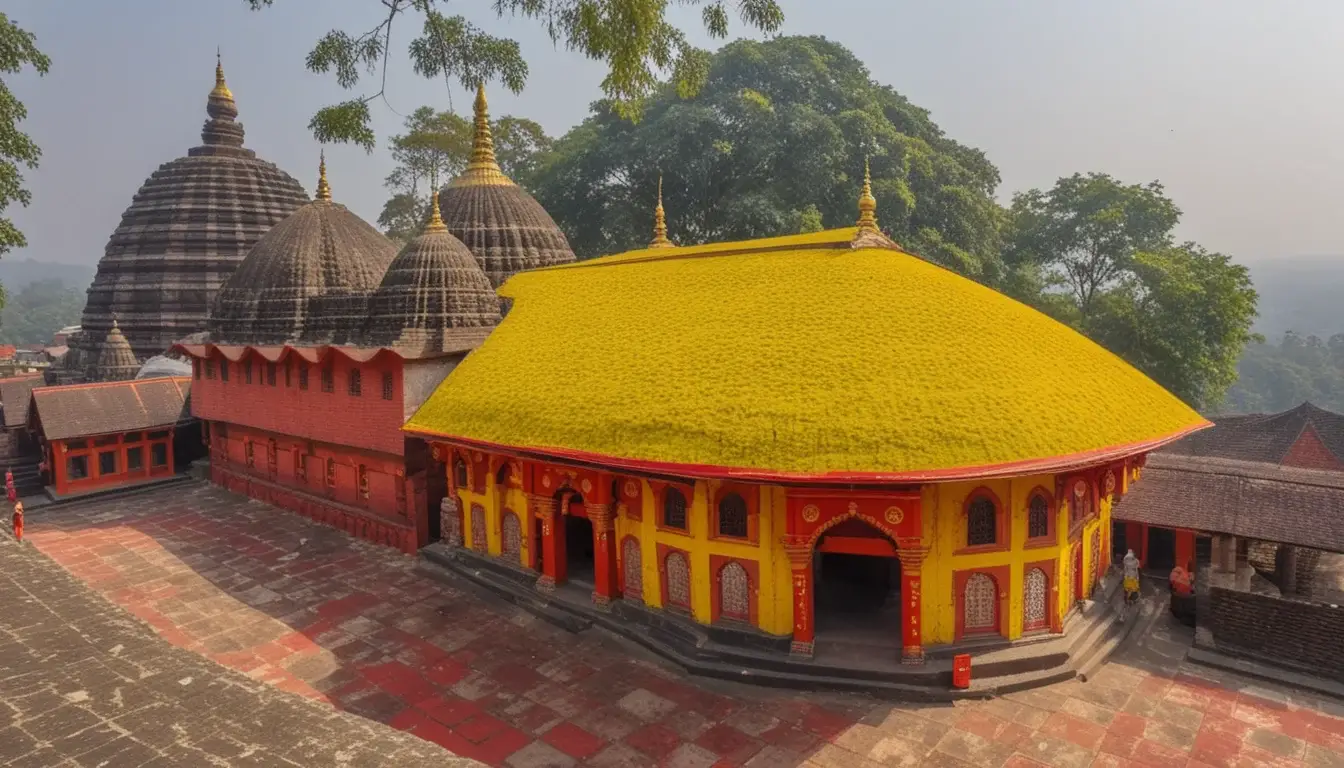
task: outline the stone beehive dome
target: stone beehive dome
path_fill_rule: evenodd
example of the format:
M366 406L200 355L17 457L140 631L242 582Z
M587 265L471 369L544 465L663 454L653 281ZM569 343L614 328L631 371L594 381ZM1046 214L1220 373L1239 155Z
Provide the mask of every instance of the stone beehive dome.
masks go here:
M467 247L448 231L439 214L438 195L434 192L430 220L421 234L407 243L393 261L370 303L365 342L372 346L389 346L427 352L459 352L476 346L500 320L500 304L489 280Z
M296 211L259 240L216 297L207 326L213 343L266 345L315 341L329 342L336 331L344 335L363 326L369 295L377 288L397 252L395 246L377 230L342 205L333 202L322 161L316 199Z
M302 185L275 165L257 158L254 152L243 147L244 130L231 92L225 83L222 67L217 64L215 88L209 94L201 145L189 150L187 156L165 163L142 184L109 240L89 292L81 325L86 332L79 343L86 359L97 356L96 344L110 330L114 313L133 350L142 358L158 354L185 335L201 329L214 296L259 238L308 200Z
M89 378L94 381L121 381L135 378L140 366L131 346L114 317L111 327L100 348L97 359L90 372Z
M466 170L443 190L439 206L447 229L467 246L496 288L515 273L530 269L572 262L576 259L565 236L545 209L531 196L503 173L495 157L484 90L482 85L477 92L474 110L475 132L471 159Z

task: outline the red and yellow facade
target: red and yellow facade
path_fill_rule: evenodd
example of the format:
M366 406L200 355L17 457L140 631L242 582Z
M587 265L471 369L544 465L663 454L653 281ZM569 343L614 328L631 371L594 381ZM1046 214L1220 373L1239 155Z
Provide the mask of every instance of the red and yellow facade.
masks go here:
M815 555L833 553L892 559L898 565L901 623L889 643L906 663L921 662L925 647L985 637L1012 639L1035 633L1060 633L1076 602L1089 597L1109 563L1110 508L1140 470L1141 456L1059 473L862 490L744 482L730 479L653 476L504 453L447 441L434 441L432 450L449 466L450 500L443 507L444 540L536 573L538 587L548 591L569 581L565 518L586 518L592 529L592 600L599 609L617 600L632 601L706 625L746 629L789 640L792 653L811 655L816 637ZM986 541L982 520L992 503L993 541ZM983 529L970 531L973 506Z

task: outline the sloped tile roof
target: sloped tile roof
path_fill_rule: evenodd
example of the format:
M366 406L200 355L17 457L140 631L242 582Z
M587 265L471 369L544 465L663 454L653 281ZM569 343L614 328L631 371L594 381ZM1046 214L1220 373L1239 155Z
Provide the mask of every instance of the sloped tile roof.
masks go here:
M3 411L3 427L8 428L20 427L26 423L28 416L28 407L32 390L43 385L43 378L39 375L0 379L0 407Z
M156 378L150 379L36 388L33 392L33 406L41 422L42 430L48 440L59 440L168 427L190 419L189 400L190 378Z

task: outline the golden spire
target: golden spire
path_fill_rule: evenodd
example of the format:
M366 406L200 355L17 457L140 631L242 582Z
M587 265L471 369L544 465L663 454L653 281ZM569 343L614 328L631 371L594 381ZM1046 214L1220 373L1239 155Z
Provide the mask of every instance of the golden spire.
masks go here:
M878 232L879 230L875 212L877 203L872 193L868 159L865 157L865 165L864 182L858 204L860 214L856 225L862 233L866 231Z
M331 194L331 190L327 179L324 149L320 153L319 176L316 191L316 199L321 201L330 202L332 198Z
M434 232L446 232L447 228L441 216L439 201L439 191L435 182L431 182L433 189L431 197L431 207L429 219L424 229L425 233Z
M233 100L233 96L226 84L220 51L217 48L217 63L215 75L215 85L211 93L212 96L218 96L231 101Z
M483 81L478 86L474 104L474 129L472 151L469 163L464 172L448 186L454 187L485 186L510 186L515 183L503 173L496 159L488 114L488 108Z
M660 173L658 183L658 201L655 210L654 237L648 246L650 249L674 247L676 245L667 238L667 229L662 198L662 176Z

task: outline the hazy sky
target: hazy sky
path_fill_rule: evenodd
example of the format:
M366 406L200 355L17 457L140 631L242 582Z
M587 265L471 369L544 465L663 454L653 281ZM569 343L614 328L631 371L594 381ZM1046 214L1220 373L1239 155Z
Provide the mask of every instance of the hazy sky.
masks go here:
M1344 3L1339 0L1130 0L1091 3L1083 0L782 0L786 13L785 34L822 34L851 48L875 75L930 112L948 135L985 151L1002 172L1001 198L1077 171L1105 171L1129 183L1160 179L1186 215L1179 234L1249 262L1302 254L1344 254ZM157 167L197 145L218 46L247 132L245 144L313 189L319 148L305 127L315 109L346 97L331 77L309 74L302 64L315 39L333 27L361 32L376 25L382 5L374 0L278 0L272 9L251 13L243 0L7 0L4 12L33 33L54 64L47 78L21 77L12 86L31 114L23 126L45 151L40 169L27 174L34 204L11 211L31 246L11 257L94 263L137 187ZM558 136L585 117L604 71L600 65L555 47L531 21L494 19L488 0L457 0L447 6L493 32L518 38L532 69L527 88L519 97L492 89L492 113L526 115ZM422 104L470 110L468 95L413 75L403 51L416 26L405 18L393 42L397 62L389 83L389 106L375 105L380 146L370 155L355 147L328 148L329 175L336 199L373 222L386 195L381 183L392 165L381 140L399 129L403 116ZM678 18L698 33L698 14L678 8Z

